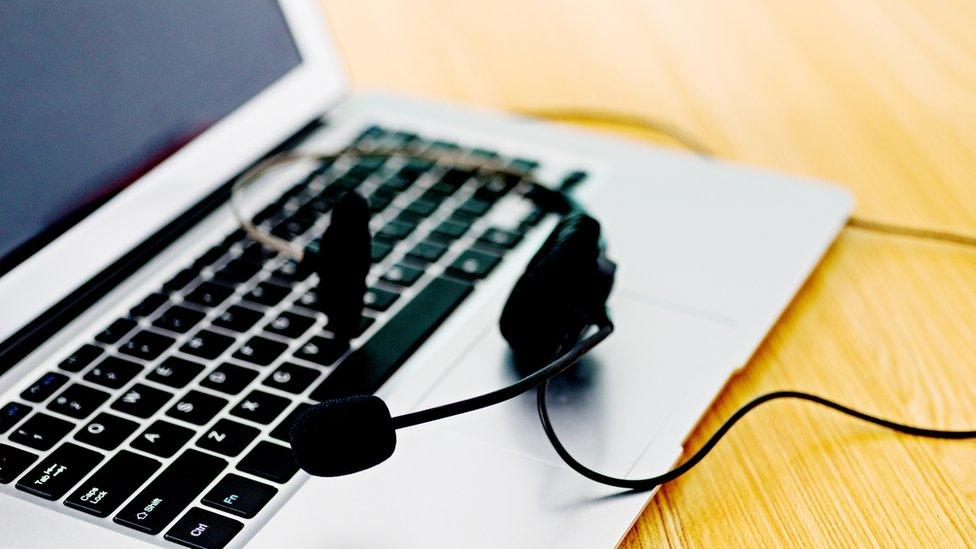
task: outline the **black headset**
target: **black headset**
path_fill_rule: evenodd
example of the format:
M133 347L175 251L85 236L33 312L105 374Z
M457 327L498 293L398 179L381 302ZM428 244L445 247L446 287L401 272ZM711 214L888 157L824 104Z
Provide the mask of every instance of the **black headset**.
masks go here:
M607 304L614 283L616 264L607 257L599 222L566 195L534 183L524 195L544 211L558 214L562 217L511 290L498 325L524 377L509 386L459 401L394 417L383 400L373 395L354 395L323 401L300 414L292 425L290 439L293 456L300 467L314 476L341 476L368 469L388 459L396 448L396 430L435 421L498 404L536 388L538 414L547 437L560 458L574 470L595 482L631 490L648 490L686 473L704 457L738 420L762 403L790 397L822 405L839 412L909 435L948 439L976 438L976 431L949 431L915 427L869 415L816 395L795 391L780 391L763 394L740 407L689 459L662 475L641 479L626 479L604 475L581 464L566 449L557 436L549 418L546 397L547 382L565 371L614 331ZM305 261L319 274L320 303L337 337L350 337L360 319L370 261L369 211L365 200L353 190L340 196L318 250L306 250ZM327 261L341 256L342 261Z

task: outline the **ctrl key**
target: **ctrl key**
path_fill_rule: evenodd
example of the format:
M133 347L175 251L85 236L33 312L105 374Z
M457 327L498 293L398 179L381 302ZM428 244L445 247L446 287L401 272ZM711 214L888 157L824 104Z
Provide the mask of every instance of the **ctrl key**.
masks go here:
M200 508L194 507L189 510L164 536L167 540L193 548L206 549L217 549L225 547L243 528L243 524L237 521Z

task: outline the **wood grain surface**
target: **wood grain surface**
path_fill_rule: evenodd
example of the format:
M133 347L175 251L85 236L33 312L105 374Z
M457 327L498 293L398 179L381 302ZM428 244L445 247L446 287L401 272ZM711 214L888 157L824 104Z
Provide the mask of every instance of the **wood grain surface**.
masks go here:
M969 0L712 0L625 0L610 2L553 0L497 0L479 3L453 0L327 0L323 3L357 89L385 89L506 109L593 108L652 117L683 128L724 158L833 180L855 191L859 217L976 234L976 3ZM976 443L931 441L895 435L799 402L771 403L742 422L694 472L662 488L623 540L623 547L804 545L976 547ZM922 425L956 428L976 427L976 250L847 228L743 373L732 381L688 441L693 450L738 406L763 391L788 388L812 391L873 412Z

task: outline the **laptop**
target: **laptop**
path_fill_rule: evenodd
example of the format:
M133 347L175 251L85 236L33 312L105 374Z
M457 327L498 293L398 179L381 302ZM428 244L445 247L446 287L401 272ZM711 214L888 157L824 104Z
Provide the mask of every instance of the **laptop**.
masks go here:
M619 543L653 494L623 492L582 479L561 463L540 429L532 394L484 411L400 432L397 455L374 469L337 479L309 478L291 461L286 434L294 416L327 391L344 363L333 354L316 305L315 278L247 237L230 213L229 188L235 176L269 154L284 150L335 151L402 145L498 161L523 169L543 184L567 187L603 225L609 255L620 267L609 307L618 331L550 389L553 424L571 452L589 467L634 478L662 472L679 460L685 438L729 378L741 369L826 251L851 210L851 195L829 184L734 165L500 113L386 94L351 92L323 15L312 0L135 3L63 1L0 2L0 220L0 530L5 548L176 545L199 547L599 547ZM246 214L271 233L303 245L327 225L330 192L354 188L370 200L375 239L366 313L352 348L398 349L371 386L346 388L380 394L397 414L485 392L518 378L496 323L509 289L556 222L502 186L485 191L485 174L403 154L296 163L265 178L244 197ZM472 285L462 299L432 299L444 278ZM390 343L403 332L413 334L408 345Z

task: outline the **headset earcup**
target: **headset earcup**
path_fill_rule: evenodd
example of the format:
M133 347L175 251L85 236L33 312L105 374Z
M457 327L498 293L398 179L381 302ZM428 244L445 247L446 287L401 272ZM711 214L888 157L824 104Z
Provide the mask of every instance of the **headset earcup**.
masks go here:
M593 217L578 211L566 215L551 233L515 285L504 307L500 321L500 330L519 363L534 368L544 365L556 357L562 350L576 342L588 326L608 321L606 305L614 281L615 265L603 255L600 225Z

